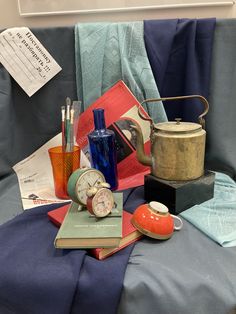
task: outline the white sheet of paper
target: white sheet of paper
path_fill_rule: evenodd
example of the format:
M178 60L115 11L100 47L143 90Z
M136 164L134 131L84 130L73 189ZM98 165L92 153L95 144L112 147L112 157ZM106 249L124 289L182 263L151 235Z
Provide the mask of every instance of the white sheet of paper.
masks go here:
M9 73L28 95L31 96L57 74L62 69L58 64L30 30L28 27L19 27L17 28L11 28L7 29L0 34L0 61Z
M20 162L13 166L13 168L17 175L21 194L23 208L27 209L43 205L55 203L62 203L66 201L59 199L55 196L53 179L52 168L48 152L48 148L61 145L61 133L60 133L42 146L32 154ZM80 163L81 167L90 167L90 164L87 158L81 150L81 158Z

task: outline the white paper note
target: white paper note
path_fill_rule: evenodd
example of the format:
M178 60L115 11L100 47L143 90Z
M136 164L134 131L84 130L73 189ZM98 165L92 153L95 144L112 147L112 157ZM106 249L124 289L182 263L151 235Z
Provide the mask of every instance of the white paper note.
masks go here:
M62 203L67 200L58 199L55 195L52 169L48 152L48 148L61 145L61 139L62 135L60 133L42 146L32 154L23 160L17 163L13 168L16 173L18 179L21 195L23 208L27 209L43 205L57 203ZM90 167L90 163L81 150L80 167Z
M11 28L4 31L0 34L0 61L9 73L27 94L31 96L57 74L62 69L58 64L30 30L28 27L20 27L18 28Z

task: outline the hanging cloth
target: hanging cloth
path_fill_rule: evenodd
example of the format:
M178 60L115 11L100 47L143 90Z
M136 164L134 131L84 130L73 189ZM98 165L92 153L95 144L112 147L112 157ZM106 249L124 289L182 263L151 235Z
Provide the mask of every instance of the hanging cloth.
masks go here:
M75 42L76 74L78 100L81 99L83 104L82 110L84 110L107 90L119 80L123 80L125 83L140 102L145 99L150 98L159 98L160 94L156 85L146 52L143 35L143 22L128 22L124 23L80 23L75 26ZM143 105L145 109L155 122L159 122L167 120L163 106L161 102L157 103L148 103Z
M212 53L215 25L215 17L208 19L181 19L159 20L148 20L144 21L144 38L148 56L161 97L188 95L193 94L198 94L208 98L209 94L210 73L211 69ZM202 104L197 100L187 100L183 102L177 101L170 101L163 103L169 120L173 120L176 118L181 118L185 121L192 121L196 122L198 116L203 112Z

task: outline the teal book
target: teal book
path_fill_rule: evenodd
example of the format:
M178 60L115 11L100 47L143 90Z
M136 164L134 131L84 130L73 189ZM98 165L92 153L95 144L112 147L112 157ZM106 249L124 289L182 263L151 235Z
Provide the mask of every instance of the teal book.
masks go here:
M99 247L102 248L118 247L122 237L122 226L123 204L123 193L114 193L114 205L111 213L107 216L103 218L97 218L89 213L86 208L79 211L77 203L72 202L57 234L54 243L55 247L63 249L67 248L70 249L82 248L86 249Z

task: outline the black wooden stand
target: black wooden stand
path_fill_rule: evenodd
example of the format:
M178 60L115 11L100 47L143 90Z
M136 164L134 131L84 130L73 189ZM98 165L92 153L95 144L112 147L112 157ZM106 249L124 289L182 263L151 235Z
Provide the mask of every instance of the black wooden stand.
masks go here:
M144 188L144 196L147 202L153 201L157 201L162 203L166 205L169 209L172 214L178 214L183 211L195 205L203 202L212 198L214 194L214 187L215 175L213 172L206 170L204 175L197 179L188 181L172 181L164 180L157 178L152 175L145 175Z

